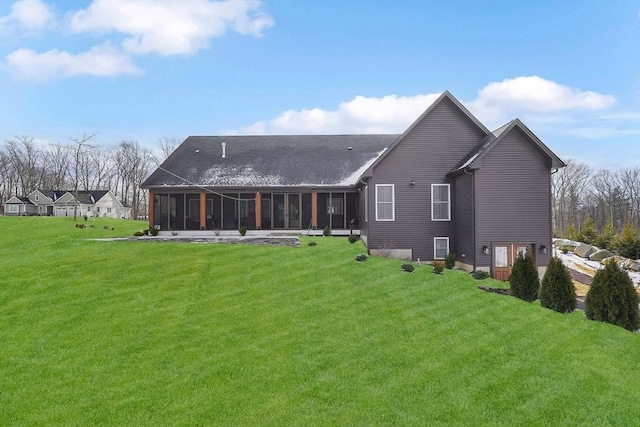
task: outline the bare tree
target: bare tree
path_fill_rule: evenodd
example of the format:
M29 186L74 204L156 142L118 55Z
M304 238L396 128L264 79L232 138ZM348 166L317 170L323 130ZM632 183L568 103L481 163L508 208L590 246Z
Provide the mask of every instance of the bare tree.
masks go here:
M154 157L150 149L141 147L137 142L123 141L114 155L117 170L118 180L120 182L121 196L126 205L130 200L132 211L133 218L137 218L146 212L146 205L147 192L142 190L140 186L144 180L150 173L152 164Z
M16 195L21 194L28 194L40 186L43 180L45 174L45 170L43 166L43 153L36 145L32 136L19 136L14 139L5 141L6 154L9 162L13 170L17 177L15 191Z
M554 205L554 227L564 233L571 222L578 226L583 221L579 214L583 203L583 198L592 178L592 171L589 166L571 161L567 161L567 166L559 170L553 175L552 190Z
M628 201L630 210L630 214L627 222L629 222L637 227L640 227L640 167L635 167L631 168L622 169L618 174L621 187L622 187Z
M174 152L176 148L180 145L181 141L176 138L163 137L158 140L159 150L159 154L155 155L154 158L156 165L160 165Z
M74 144L73 148L75 152L74 154L75 158L74 175L74 196L75 200L74 207L74 222L77 218L78 198L78 190L80 175L80 166L84 161L86 154L86 149L91 147L86 143L97 134L86 135L88 134L83 134L82 137L77 137L71 138Z
M71 153L68 148L57 144L50 144L44 154L46 169L46 175L41 187L48 189L60 189L65 188L68 184L72 158L71 157Z

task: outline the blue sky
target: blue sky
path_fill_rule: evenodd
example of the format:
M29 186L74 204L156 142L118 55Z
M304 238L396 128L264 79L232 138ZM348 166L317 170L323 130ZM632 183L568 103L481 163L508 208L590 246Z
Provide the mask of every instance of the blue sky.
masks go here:
M74 137L97 132L95 141L106 146L128 140L151 146L164 136L181 140L190 135L240 134L367 133L401 133L443 90L449 90L492 130L517 116L560 157L610 169L640 165L640 1L242 1L172 0L16 1L0 0L0 141L26 134L41 142L67 143Z

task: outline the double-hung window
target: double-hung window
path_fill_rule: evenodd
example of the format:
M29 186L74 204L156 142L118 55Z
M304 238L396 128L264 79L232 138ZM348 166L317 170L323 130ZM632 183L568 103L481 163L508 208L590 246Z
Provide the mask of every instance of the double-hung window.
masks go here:
M434 237L434 259L445 259L449 252L449 237Z
M431 184L431 203L432 221L451 221L450 184Z
M395 221L394 191L394 184L375 184L376 191L375 195L376 201L376 221Z

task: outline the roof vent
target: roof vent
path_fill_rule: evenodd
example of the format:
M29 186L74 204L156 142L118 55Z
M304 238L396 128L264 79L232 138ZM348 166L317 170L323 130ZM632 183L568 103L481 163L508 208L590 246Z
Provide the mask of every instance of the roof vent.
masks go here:
M226 142L221 142L222 152L222 158L226 158Z
M196 148L195 153L199 153L200 151L201 150L197 149Z
M353 148L350 146L348 147L347 148L348 151L352 151Z

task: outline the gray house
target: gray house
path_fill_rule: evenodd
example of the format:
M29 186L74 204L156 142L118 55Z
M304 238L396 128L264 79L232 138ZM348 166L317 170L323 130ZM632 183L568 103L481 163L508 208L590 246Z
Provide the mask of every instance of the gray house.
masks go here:
M38 189L33 191L26 197L12 197L4 203L6 216L29 216L33 215L44 216L63 216L70 217L74 216L74 212L79 216L121 218L131 218L131 208L123 205L110 190L101 190L77 191L77 200L73 190L42 190Z
M442 259L449 253L455 253L459 268L490 271L494 277L506 280L518 251L532 254L542 271L549 261L551 244L551 173L565 164L538 139L523 123L516 119L491 132L448 92L444 92L402 135L227 136L188 137L142 185L150 191L150 225L166 230L234 230L243 225L250 230L320 230L326 228L360 233L370 253L383 253L402 258L427 261Z

